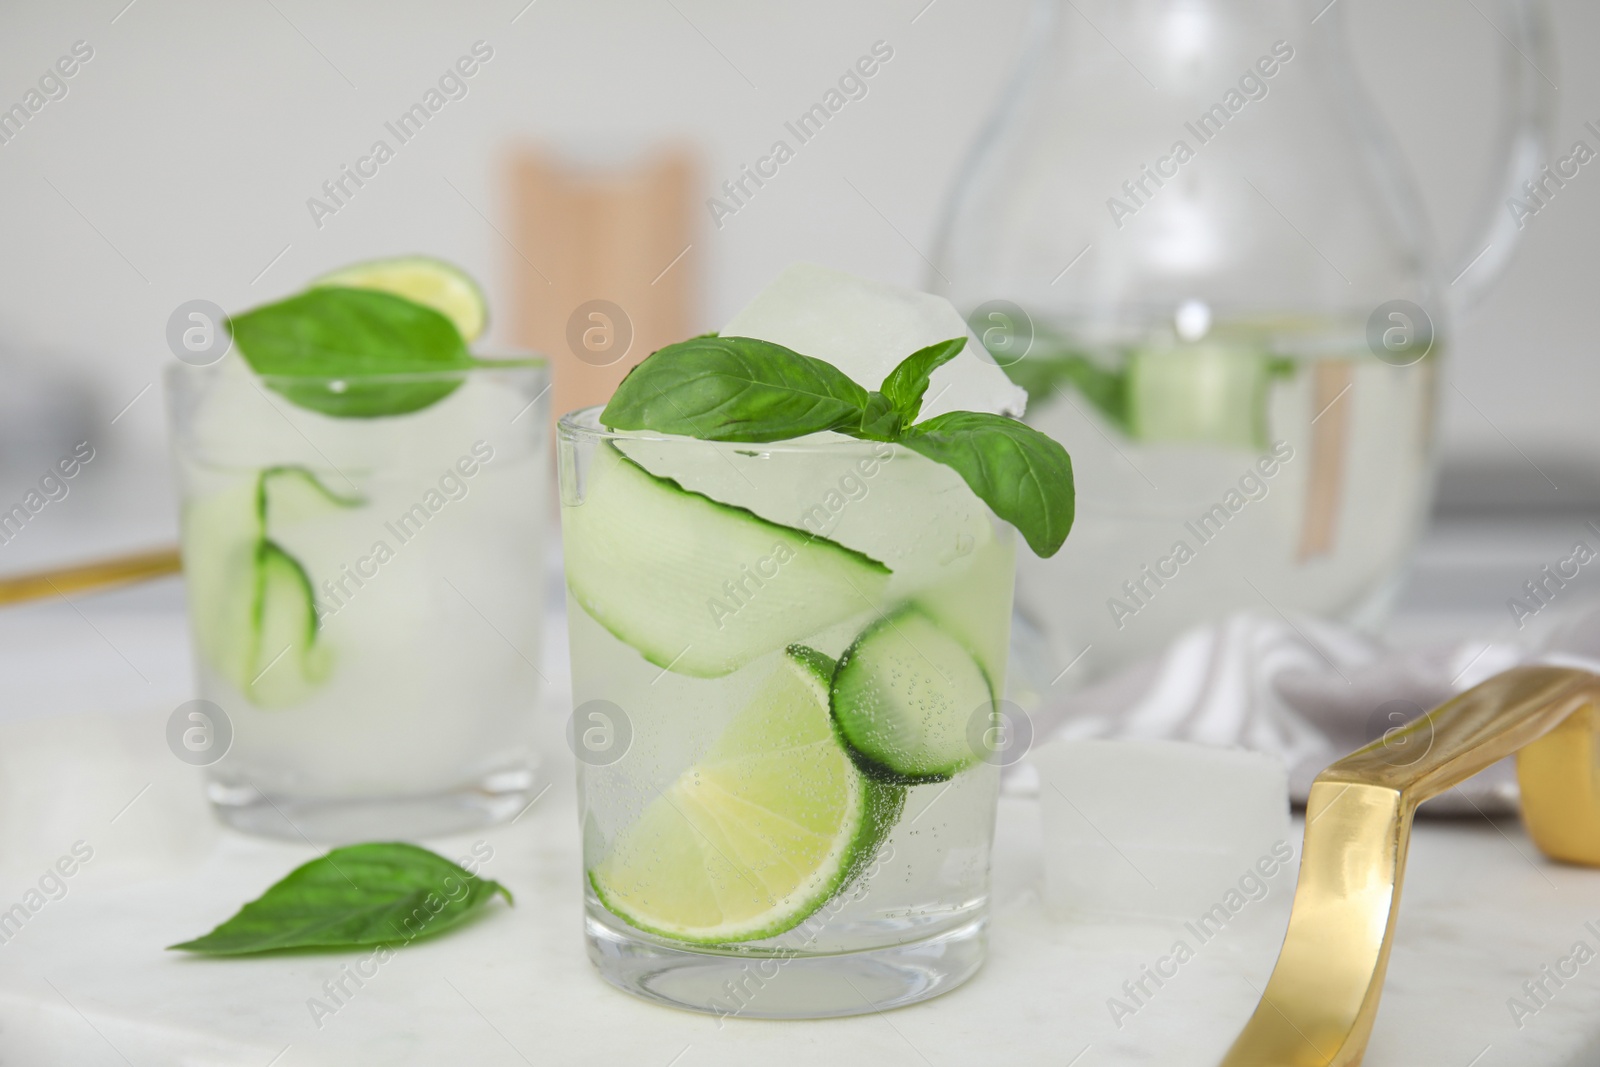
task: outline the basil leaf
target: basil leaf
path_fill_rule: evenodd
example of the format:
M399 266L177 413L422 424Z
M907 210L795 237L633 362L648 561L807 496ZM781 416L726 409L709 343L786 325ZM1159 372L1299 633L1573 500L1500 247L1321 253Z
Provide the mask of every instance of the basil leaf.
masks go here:
M764 442L794 438L821 431L859 426L869 398L866 391L831 364L757 338L708 336L695 338L659 349L629 372L600 415L601 424L617 430L651 430L719 441Z
M898 442L922 455L956 470L975 494L987 504L994 513L1017 528L1037 556L1050 557L1062 546L1074 520L1074 489L1070 457L1058 442L1018 421L996 414L956 411L941 415L909 428Z
M431 936L456 926L499 893L510 903L513 897L500 883L474 876L456 864L428 850L406 843L368 843L336 849L299 867L210 933L168 948L214 956L239 955L294 948L345 948L357 946L405 943L422 936Z
M476 365L455 325L438 311L382 291L340 287L320 287L230 318L229 328L242 355L268 386L300 406L335 417L364 418L404 414L427 407L453 392L464 379L458 375L437 376L437 372L464 371ZM421 380L395 380L403 375L429 375Z
M879 388L902 416L905 424L914 422L920 410L932 373L939 367L953 359L964 349L967 338L959 337L922 348L906 358L887 376Z

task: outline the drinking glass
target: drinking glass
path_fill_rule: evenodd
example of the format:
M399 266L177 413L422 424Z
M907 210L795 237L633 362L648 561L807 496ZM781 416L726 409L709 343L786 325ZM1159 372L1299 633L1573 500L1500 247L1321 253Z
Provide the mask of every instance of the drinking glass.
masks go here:
M776 443L733 444L604 429L589 408L559 420L558 451L574 707L568 738L578 762L588 952L604 979L638 996L722 1016L821 1017L881 1010L943 993L972 975L983 959L995 804L1005 742L999 738L1014 571L1013 529L992 515L953 471L897 446L826 435ZM889 708L910 715L922 747L915 759L880 745Z
M538 763L534 748L549 462L544 365L528 358L464 371L338 379L257 377L239 357L206 366L174 365L167 374L170 421L180 489L182 550L200 699L176 741L208 765L208 796L221 820L245 832L326 841L440 834L509 817L533 796ZM406 399L404 415L334 418L315 410L353 389Z

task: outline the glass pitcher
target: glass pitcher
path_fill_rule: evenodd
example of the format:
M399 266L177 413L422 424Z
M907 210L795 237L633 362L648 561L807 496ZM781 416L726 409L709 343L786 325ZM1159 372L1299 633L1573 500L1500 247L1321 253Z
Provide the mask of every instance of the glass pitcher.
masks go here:
M1507 260L1519 227L1505 200L1541 178L1552 69L1541 12L1530 3L1507 3L1502 68L1508 91L1498 147L1504 164L1491 181L1480 225L1456 263L1437 255L1419 199L1398 156L1356 82L1335 0L1039 0L1023 67L965 167L941 231L930 284L963 310L993 359L1030 391L1029 420L1066 445L1074 458L1079 504L1075 530L1060 555L1019 567L1018 602L1023 675L1060 693L1159 649L1190 626L1236 609L1312 614L1370 628L1382 622L1431 502L1438 370L1456 312L1483 291Z

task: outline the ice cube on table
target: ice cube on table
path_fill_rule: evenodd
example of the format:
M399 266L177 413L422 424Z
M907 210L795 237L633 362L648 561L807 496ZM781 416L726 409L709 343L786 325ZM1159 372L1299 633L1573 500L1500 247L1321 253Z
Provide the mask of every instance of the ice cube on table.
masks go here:
M932 374L920 419L959 409L1022 416L1027 394L1009 380L1004 371L984 356L982 346L953 305L938 296L867 279L815 264L799 263L792 265L738 312L722 331L723 335L752 337L780 344L800 353L832 363L865 388L876 389L900 361L922 347L965 335L969 342L960 355Z
M1293 897L1294 873L1286 868L1299 851L1300 841L1290 828L1286 767L1279 756L1176 741L1056 741L1035 749L1028 758L1039 771L1047 906L1056 916L1137 915L1187 919L1212 932L1242 912L1254 910L1269 896L1285 902Z

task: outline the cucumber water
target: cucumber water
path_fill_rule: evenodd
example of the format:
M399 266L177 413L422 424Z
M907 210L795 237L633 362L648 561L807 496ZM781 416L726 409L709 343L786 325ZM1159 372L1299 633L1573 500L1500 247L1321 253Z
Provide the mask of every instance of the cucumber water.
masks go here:
M203 367L179 361L165 373L181 505L182 547L198 692L214 722L231 724L231 743L204 756L208 798L221 821L246 832L316 841L389 840L453 832L511 817L537 794L536 719L549 487L548 373L537 360L469 349L487 321L483 291L460 269L424 256L356 263L254 308L230 309L226 325L233 349Z
M1065 445L1076 463L1080 524L1060 555L1048 560L1019 559L1018 596L1022 614L1037 630L1023 683L1042 691L1089 684L1161 651L1193 628L1239 611L1311 615L1366 629L1380 626L1399 587L1401 569L1430 509L1442 340L1425 355L1374 356L1363 308L1360 316L1273 320L1221 319L1199 341L1179 342L1169 323L1133 324L1111 338L1037 318L1034 352L1009 369L1031 383L1028 422ZM1076 355L1057 359L1060 347Z
M563 420L563 533L576 724L627 740L623 756L589 754L576 730L591 927L663 945L736 946L740 953L848 954L966 929L984 910L998 768L970 751L967 729L1004 685L1014 535L946 468L901 448L868 442L732 445L608 435L583 414Z

